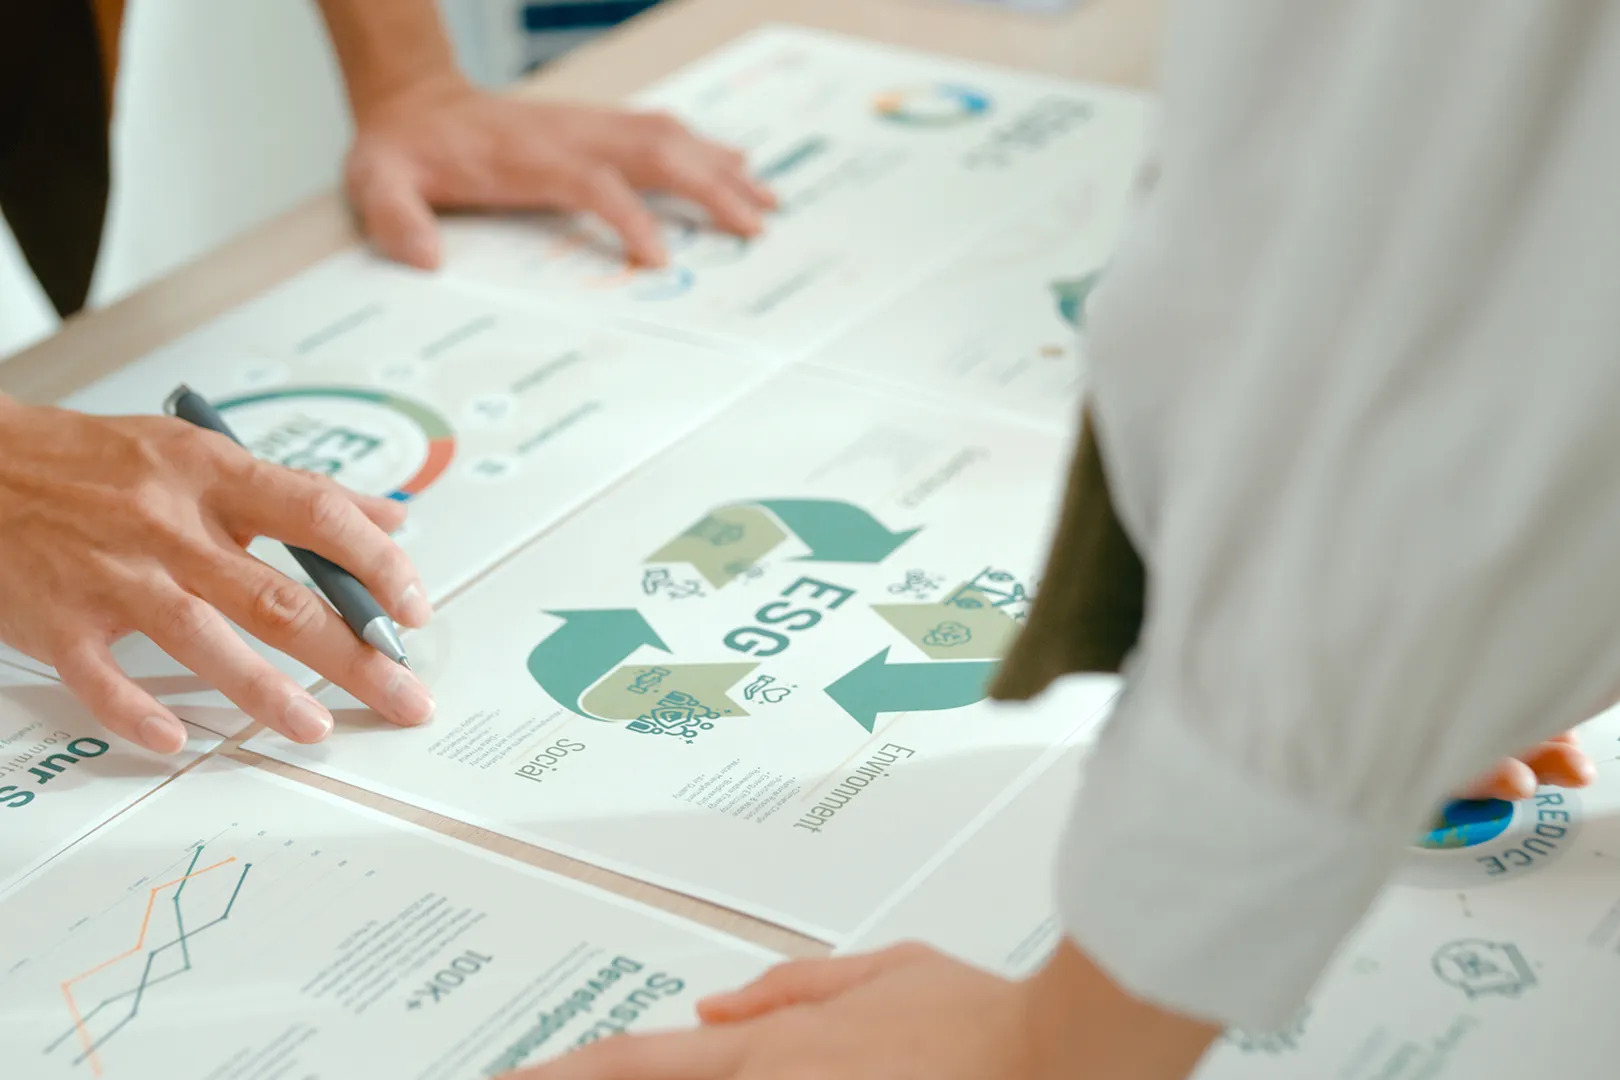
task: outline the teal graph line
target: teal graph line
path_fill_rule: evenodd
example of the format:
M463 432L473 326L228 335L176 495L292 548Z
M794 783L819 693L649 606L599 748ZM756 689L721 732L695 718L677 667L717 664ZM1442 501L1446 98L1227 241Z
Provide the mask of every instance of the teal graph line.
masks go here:
M825 152L829 146L827 140L818 136L809 139L791 149L772 161L762 164L756 171L755 176L761 183L769 183Z
M130 999L127 1013L74 1059L74 1064L82 1063L137 1017L146 991L192 969L188 942L205 931L226 921L229 917L253 863L244 864L222 913L215 918L189 931L185 927L180 901L184 890L205 848L199 844L186 871L187 879L180 882L173 898L177 936L169 941L148 951L139 982L131 989L104 999L82 1017L82 1023L87 1025L104 1010ZM178 946L183 962L175 970L153 977L153 967L158 957ZM45 1047L44 1053L49 1054L73 1036L78 1029L71 1027Z

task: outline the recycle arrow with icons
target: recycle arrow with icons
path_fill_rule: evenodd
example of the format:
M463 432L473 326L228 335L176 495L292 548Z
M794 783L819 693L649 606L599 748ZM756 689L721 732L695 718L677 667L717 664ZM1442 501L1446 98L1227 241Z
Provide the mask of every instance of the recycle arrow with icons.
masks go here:
M631 731L676 735L689 742L723 716L749 715L731 693L759 667L758 663L631 663L642 647L672 652L641 611L626 608L550 611L562 624L532 649L526 665L531 676L549 696L577 715L609 722L626 722ZM823 689L829 698L869 733L881 713L948 710L973 704L985 698L987 683L1018 622L990 599L1007 576L988 570L989 579L961 585L944 602L879 604L872 609L931 658L923 663L891 663L887 646ZM795 536L808 550L795 561L878 565L921 530L891 531L865 510L838 500L782 499L732 503L709 513L645 560L656 564L686 563L717 590L749 572L759 560ZM771 676L756 675L744 695L774 701Z

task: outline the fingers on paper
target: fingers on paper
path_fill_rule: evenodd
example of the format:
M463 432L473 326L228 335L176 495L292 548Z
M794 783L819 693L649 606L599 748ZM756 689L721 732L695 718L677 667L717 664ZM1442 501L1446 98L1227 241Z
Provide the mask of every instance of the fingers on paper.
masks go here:
M255 460L248 467L250 474L237 490L242 493L240 504L233 507L233 516L247 523L253 533L315 552L354 575L394 620L406 626L421 627L431 619L431 609L411 561L376 519L392 520L380 507L370 506L370 514L357 496L325 477L316 477Z
M1464 791L1460 797L1472 799L1494 798L1508 800L1528 799L1541 786L1582 787L1592 783L1596 776L1595 765L1581 747L1575 732L1567 732L1509 758L1504 758L1489 772Z
M600 219L621 238L628 259L637 265L662 266L667 260L667 252L657 219L629 181L617 168L607 164L596 163L577 167L561 195L566 209L591 213Z
M1596 777L1595 765L1579 745L1576 735L1572 732L1543 743L1520 757L1534 772L1543 784L1571 787L1583 787L1594 781Z
M718 1080L735 1075L742 1058L743 1044L728 1031L705 1030L641 1036L620 1036L593 1043L545 1065L511 1075L508 1080L677 1080Z
M377 151L351 161L348 180L350 196L365 232L385 257L419 269L430 270L439 266L442 256L437 220L414 175L412 167L403 157Z
M698 1003L699 1016L707 1024L734 1023L754 1019L785 1008L824 1002L840 995L894 967L914 960L925 951L921 945L901 944L881 951L824 959L792 961L775 967L755 981L735 992L709 996Z
M748 174L745 158L740 153L699 138L673 117L661 114L637 116L632 138L622 151L621 167L632 183L644 190L657 190L676 194L704 208L718 228L743 236L755 236L763 226L761 211L775 207L775 196Z
M1502 799L1512 801L1527 798L1534 794L1537 786L1536 775L1530 767L1516 758L1505 758L1461 793L1460 798L1475 800L1488 799Z
M94 634L77 634L71 645L57 651L54 657L57 674L71 693L109 732L155 752L165 754L178 753L188 738L183 724L151 695L127 676L114 659L106 642Z

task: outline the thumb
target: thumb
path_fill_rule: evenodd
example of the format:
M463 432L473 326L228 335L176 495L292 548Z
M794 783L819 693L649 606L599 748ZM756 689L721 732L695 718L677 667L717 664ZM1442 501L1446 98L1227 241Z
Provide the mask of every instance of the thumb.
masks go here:
M707 1024L725 1024L751 1020L788 1007L821 1003L836 997L887 971L912 961L924 950L919 945L902 945L876 952L824 959L792 961L778 966L741 989L730 993L713 995L700 1001L697 1006L700 1019Z
M362 223L363 230L386 257L419 269L430 270L438 266L441 255L436 217L417 187L412 171L406 162L391 155L356 152L348 171L349 194Z

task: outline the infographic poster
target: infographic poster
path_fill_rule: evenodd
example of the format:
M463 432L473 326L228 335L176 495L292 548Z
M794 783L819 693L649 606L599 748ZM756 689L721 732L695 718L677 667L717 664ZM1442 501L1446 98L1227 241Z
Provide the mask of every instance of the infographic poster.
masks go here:
M753 170L781 199L760 237L746 243L702 227L701 217L674 207L666 233L672 261L657 270L629 271L612 236L593 223L569 219L477 219L452 224L447 233L446 272L455 278L542 300L565 303L675 333L738 340L799 356L896 294L1012 213L1053 192L1090 184L1111 192L1142 158L1152 115L1146 98L1133 92L1039 77L797 28L769 27L747 35L637 97L636 105L673 114L697 130L747 152Z
M170 757L151 753L108 734L60 683L43 676L0 665L0 893L150 792L161 786L220 740L194 730L183 753Z
M264 734L251 749L836 942L1083 719L1068 710L995 708L984 700L988 678L1033 598L1065 462L1065 444L1041 433L913 403L807 373L783 374L520 553L406 641L439 703L435 723L409 732L386 727L340 693L329 696L339 728L325 744L303 747Z
M204 764L64 856L0 902L0 1042L9 1075L37 1078L163 1077L175 1080L267 1080L272 1077L376 1077L454 1080L490 1077L612 1035L689 1026L697 998L750 981L776 959L763 950L599 891L500 858L254 768L219 759Z
M733 400L769 372L767 366L742 355L590 326L541 310L470 293L353 252L339 256L74 396L67 405L98 413L157 412L174 386L186 382L216 405L241 440L262 459L330 476L355 490L404 502L411 512L398 540L411 557L432 600L440 600L563 515ZM233 734L240 714L142 637L121 642L116 653L129 672L149 681L182 717ZM260 539L251 550L299 581L308 579L280 545ZM279 655L277 663L309 685L316 676Z

